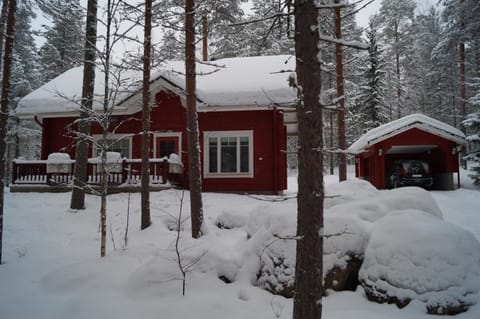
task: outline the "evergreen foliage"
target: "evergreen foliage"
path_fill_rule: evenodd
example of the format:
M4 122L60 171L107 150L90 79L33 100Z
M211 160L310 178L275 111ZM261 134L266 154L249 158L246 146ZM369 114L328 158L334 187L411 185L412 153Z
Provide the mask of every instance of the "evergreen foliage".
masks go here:
M385 110L384 97L384 81L385 73L383 69L384 65L382 53L378 47L377 40L377 33L373 18L369 23L369 27L366 31L366 35L369 45L368 53L364 59L365 63L363 75L363 82L360 87L360 93L358 97L358 108L357 119L363 130L368 130L377 127L382 124L388 122L389 118Z
M46 41L41 47L39 52L43 81L46 82L71 68L82 64L84 39L84 23L85 13L78 0L65 1L61 0L39 0L38 4L44 15L51 20L51 24L45 26L45 30L44 36Z

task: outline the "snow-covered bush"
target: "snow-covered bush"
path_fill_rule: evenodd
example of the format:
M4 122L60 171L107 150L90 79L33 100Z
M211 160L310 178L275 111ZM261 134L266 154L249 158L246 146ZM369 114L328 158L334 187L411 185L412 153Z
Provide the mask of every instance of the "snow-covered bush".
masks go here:
M245 226L245 230L250 238L249 243L252 252L258 259L258 263L256 267L255 284L260 287L272 293L288 297L293 297L295 268L295 254L296 242L293 237L296 231L296 215L294 210L292 213L282 213L269 209L265 205L265 210L261 212L253 212L250 214L249 223Z
M378 302L385 302L394 303L401 307L406 305L412 300L418 300L425 303L429 313L452 314L467 310L469 306L475 303L480 285L480 244L471 233L422 211L412 209L393 212L385 216L374 224L369 242L364 255L364 261L359 273L359 278L369 298Z

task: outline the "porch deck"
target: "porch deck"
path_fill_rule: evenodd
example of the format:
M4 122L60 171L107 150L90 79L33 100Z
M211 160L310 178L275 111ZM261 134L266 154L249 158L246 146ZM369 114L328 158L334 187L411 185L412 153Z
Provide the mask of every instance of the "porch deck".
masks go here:
M75 160L71 160L67 162L53 164L47 160L20 160L16 159L13 163L10 188L10 192L65 192L70 191L73 186ZM108 163L109 169L108 177L109 193L128 192L133 192L140 191L141 183L141 159L126 159L113 163ZM183 168L178 166L178 164L171 164L166 158L158 159L154 158L149 160L150 166L150 186L152 191L184 186L183 185ZM100 164L97 158L88 159L87 170L87 180L86 191L94 192L100 188L101 176L99 168Z

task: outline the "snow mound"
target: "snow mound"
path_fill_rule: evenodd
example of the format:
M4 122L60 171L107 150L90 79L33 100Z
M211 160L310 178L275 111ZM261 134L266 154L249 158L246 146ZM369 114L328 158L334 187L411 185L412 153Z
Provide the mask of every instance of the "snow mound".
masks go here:
M416 209L428 213L441 219L443 219L443 215L431 193L424 189L419 187L402 187L381 193L380 202L388 207L392 210Z
M374 224L369 242L364 255L364 261L359 273L359 278L367 293L369 299L381 302L395 303L402 308L412 300L417 300L425 303L429 313L452 314L464 311L477 302L480 283L480 244L471 233L422 211L408 210L392 212Z
M349 185L345 183L344 191L348 200L326 209L324 218L325 228L325 232L324 253L326 254L324 267L329 270L334 266L343 266L345 256L350 255L361 257L365 251L374 223L394 211L414 209L425 212L437 218L442 219L442 212L429 192L421 188L415 187L400 188L389 191L377 191L365 185L361 192L363 199L351 200L356 195L351 195L356 189L361 188L363 183L352 183ZM338 194L343 194L339 190Z
M326 209L336 205L364 198L369 198L378 195L379 191L370 183L367 181L359 179L355 179L353 180L349 180L338 183L328 185L325 189L325 199L324 206Z

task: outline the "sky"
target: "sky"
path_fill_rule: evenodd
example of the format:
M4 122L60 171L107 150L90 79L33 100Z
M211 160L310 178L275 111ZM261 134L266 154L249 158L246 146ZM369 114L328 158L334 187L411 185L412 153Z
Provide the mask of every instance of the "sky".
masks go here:
M359 12L356 16L356 20L358 25L362 27L367 27L370 16L378 12L381 6L382 0L374 0L373 2L361 10ZM437 1L435 0L414 0L417 4L417 13L426 11L431 5L435 5ZM400 0L398 1L404 1Z
M382 0L374 0L374 1L358 12L356 16L357 24L361 27L367 27L370 16L378 12L381 6ZM426 11L430 6L436 4L437 0L415 0L417 3L417 11L420 12ZM43 24L49 23L48 21L40 12L34 22L33 20L32 26L34 30L39 30ZM242 7L245 12L249 12L252 3L248 2L246 3L242 3ZM40 47L44 43L44 39L38 35L36 38L37 46ZM80 3L86 7L86 0L81 0Z

